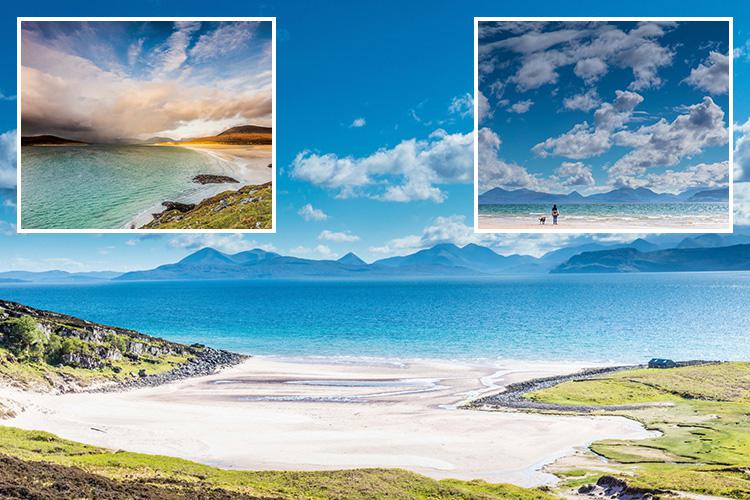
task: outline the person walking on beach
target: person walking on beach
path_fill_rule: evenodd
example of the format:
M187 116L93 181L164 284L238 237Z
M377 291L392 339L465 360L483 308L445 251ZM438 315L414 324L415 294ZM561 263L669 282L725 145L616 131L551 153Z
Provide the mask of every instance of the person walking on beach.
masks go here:
M553 225L557 225L558 218L559 214L556 204L554 204L552 208L551 213L553 220Z

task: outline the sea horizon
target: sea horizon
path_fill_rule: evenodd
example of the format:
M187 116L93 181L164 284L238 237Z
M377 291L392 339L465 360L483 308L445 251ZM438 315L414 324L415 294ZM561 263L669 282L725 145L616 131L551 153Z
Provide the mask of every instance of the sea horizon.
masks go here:
M741 333L744 322L742 290L750 290L750 272L607 274L603 275L517 275L475 279L390 281L386 280L306 280L119 282L72 284L0 284L0 298L117 327L128 328L181 343L200 343L245 354L288 358L311 357L382 360L434 359L497 363L501 360L639 364L652 358L734 360L750 358L750 349ZM727 312L719 319L712 316L718 306Z

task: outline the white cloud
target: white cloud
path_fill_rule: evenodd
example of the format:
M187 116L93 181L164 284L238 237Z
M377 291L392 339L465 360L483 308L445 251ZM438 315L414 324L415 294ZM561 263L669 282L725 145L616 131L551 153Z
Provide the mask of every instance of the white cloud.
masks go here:
M715 95L727 94L729 89L729 64L730 60L728 55L724 55L720 53L712 51L706 60L697 67L692 69L688 77L684 81L692 86Z
M666 192L677 194L690 188L699 187L713 188L726 186L729 180L729 174L728 161L712 163L702 163L690 166L683 170L675 171L669 169L659 174L649 174L644 177L623 177L618 179L616 185L620 187L625 186L633 188L640 187L647 187L657 192Z
M643 97L635 92L617 90L615 100L611 103L604 103L594 112L594 125L584 122L575 125L572 129L558 137L549 138L533 147L532 151L539 156L545 158L551 155L560 156L578 160L598 156L609 150L612 145L612 133L622 127L631 119L635 107L643 101Z
M156 64L155 73L160 74L168 74L180 68L188 59L188 49L193 33L200 29L200 22L190 21L179 21L174 23L174 30L164 44L155 50Z
M354 119L350 125L350 128L361 128L365 126L366 124L366 119L362 117L357 117L359 118Z
M734 225L750 225L750 183L746 182L738 182L733 185L734 203Z
M384 201L406 202L416 200L429 200L442 203L446 196L437 184L471 183L473 171L472 134L449 134L443 130L436 130L426 140L408 139L391 148L382 148L365 157L340 157L334 153L320 154L304 151L298 154L292 164L291 176L338 192L337 197L365 196Z
M130 66L134 65L137 61L139 56L141 55L145 39L141 38L129 45L127 55L128 63Z
M332 251L328 246L321 244L314 247L297 246L289 250L289 255L298 257L311 258L334 259L337 257L337 253Z
M359 241L360 237L354 234L347 232L335 232L328 230L323 230L318 237L319 240L324 240L336 242L352 242Z
M672 122L662 119L654 124L641 127L634 131L619 131L614 136L614 141L617 145L634 148L615 162L609 170L610 178L617 184L627 183L627 177L644 173L646 169L658 166L675 166L685 157L691 157L702 152L705 148L726 144L728 140L728 131L724 124L724 111L709 97L704 97L703 102L687 107L687 113L678 116Z
M125 242L125 244L128 246L134 246L138 245L139 241L138 239L130 239Z
M590 57L592 58L581 59L575 64L574 73L586 82L590 84L595 82L600 78L607 73L608 69L607 65L600 57Z
M260 244L256 241L252 240L245 240L242 234L238 233L224 234L213 233L199 234L182 234L170 239L168 244L174 248L179 248L189 250L197 250L205 247L209 247L227 253L231 254L257 248L273 252L277 251L273 245L265 244Z
M595 181L592 174L591 168L581 162L563 162L555 171L555 175L561 178L561 184L568 187L577 186L591 186L595 184Z
M453 98L449 107L449 112L451 113L460 115L463 118L469 117L473 115L473 97L470 93L466 93L465 95L459 96ZM482 115L480 111L480 118Z
M522 114L528 112L534 103L531 99L521 101L517 102L510 106L508 111L513 113Z
M493 131L488 128L481 128L478 133L479 139L478 149L479 177L480 191L484 192L495 187L534 187L537 183L537 179L528 173L525 168L516 164L506 162L499 157L501 142L500 137Z
M5 188L15 189L17 179L16 168L16 155L17 157L16 144L17 138L15 129L0 134L0 189Z
M306 221L322 221L327 219L328 215L322 210L314 207L308 203L301 208L297 213Z
M584 93L575 95L564 99L563 102L564 109L573 110L578 110L587 112L595 108L601 104L601 101L596 90L594 89L590 89Z
M491 118L493 116L493 112L491 108L488 100L484 94L480 90L479 92L477 104L479 121L480 124L484 122L487 118Z
M222 23L216 29L200 36L195 44L190 51L190 56L194 58L198 61L202 61L233 52L245 46L252 38L258 27L258 22L232 22L230 23Z
M511 234L490 234L474 233L473 228L467 225L465 217L458 215L437 217L417 235L410 235L390 240L383 245L369 248L370 252L385 256L398 255L406 255L422 249L431 247L440 243L451 243L461 246L473 243L486 246L503 255L518 254L540 256L550 251L561 247L579 236L574 235L560 234L531 234L527 235Z
M739 134L734 141L734 181L750 181L750 118L743 124L736 124L734 128L735 134Z
M612 24L598 23L567 23L557 29L545 31L551 23L532 23L509 30L503 29L502 23L483 23L481 28L485 38L503 32L514 35L494 42L480 41L479 50L480 79L509 63L506 55L497 55L498 50L518 53L519 66L508 79L521 93L558 81L560 68L573 65L573 72L587 84L593 83L606 74L610 66L631 69L634 79L628 86L631 91L659 87L663 83L658 74L659 69L672 63L673 51L657 43L675 24L669 23L642 22L634 24L630 30L624 30Z

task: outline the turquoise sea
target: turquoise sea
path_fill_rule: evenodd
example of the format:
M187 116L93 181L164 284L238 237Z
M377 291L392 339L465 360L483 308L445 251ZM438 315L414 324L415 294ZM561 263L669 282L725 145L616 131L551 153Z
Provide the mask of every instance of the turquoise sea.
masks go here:
M213 156L180 147L90 145L58 147L22 147L22 227L26 229L116 229L130 226L140 214L145 215L163 210L159 205L165 200L194 201L210 196L217 185L203 186L192 182L193 176L203 173L233 175L231 165Z
M246 353L266 355L407 358L557 360L641 362L657 356L678 359L750 359L750 332L748 324L750 301L750 272L714 273L599 275L536 275L449 281L265 281L133 282L70 285L0 284L0 298L67 313L97 322L135 329L180 342L197 342Z

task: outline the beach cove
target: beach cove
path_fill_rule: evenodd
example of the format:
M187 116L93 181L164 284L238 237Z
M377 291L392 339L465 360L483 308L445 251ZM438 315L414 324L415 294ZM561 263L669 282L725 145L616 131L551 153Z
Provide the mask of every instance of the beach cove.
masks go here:
M498 392L507 384L533 378L571 373L591 364L507 362L492 366L432 360L401 362L343 362L330 359L286 359L254 357L239 365L209 376L185 380L161 386L120 392L53 395L18 391L7 387L2 389L1 398L14 401L25 409L4 423L15 427L45 430L76 441L118 449L175 456L230 469L325 470L370 467L402 468L436 478L480 479L529 486L555 483L556 478L543 470L545 465L575 454L593 441L603 439L640 439L653 435L634 421L617 417L559 416L509 412L488 412L458 409L458 405L485 394Z

